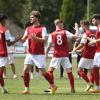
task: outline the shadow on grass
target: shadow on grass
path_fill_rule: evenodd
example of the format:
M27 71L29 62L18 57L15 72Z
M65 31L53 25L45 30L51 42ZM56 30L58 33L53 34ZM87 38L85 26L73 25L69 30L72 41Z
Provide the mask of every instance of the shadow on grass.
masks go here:
M47 96L45 95L49 96L47 95L53 96L66 95L72 96L73 95L79 96L82 95L90 96L91 95L99 95L100 97L100 93L86 93L79 92L75 93L57 93L53 94L45 93L35 93L27 94L15 93L10 93L6 95L24 95L22 96L29 95L44 95ZM0 94L1 94L1 93L0 92Z

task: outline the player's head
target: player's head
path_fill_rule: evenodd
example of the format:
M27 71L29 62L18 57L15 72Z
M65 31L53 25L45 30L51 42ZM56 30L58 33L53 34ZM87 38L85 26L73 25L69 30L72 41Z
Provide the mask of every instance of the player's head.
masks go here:
M95 25L100 25L100 14L94 14L92 18L92 23Z
M85 20L81 20L80 23L80 24L84 31L85 30L88 28L89 28L90 24L89 21Z
M39 11L34 10L30 12L30 22L34 24L34 23L39 22L39 21L41 17L41 15Z
M64 28L63 21L64 20L58 19L57 18L54 22L55 26L60 29L63 29Z
M0 13L0 24L4 26L6 25L6 21L8 17L6 17L8 16L2 13Z

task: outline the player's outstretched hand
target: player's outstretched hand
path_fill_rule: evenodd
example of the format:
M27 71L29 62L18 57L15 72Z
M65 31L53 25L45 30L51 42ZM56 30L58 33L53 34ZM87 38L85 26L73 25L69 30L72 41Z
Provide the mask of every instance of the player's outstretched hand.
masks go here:
M94 40L88 43L88 45L91 45L89 46L94 45L96 44L96 40Z
M19 41L22 37L22 36L19 32L16 39Z

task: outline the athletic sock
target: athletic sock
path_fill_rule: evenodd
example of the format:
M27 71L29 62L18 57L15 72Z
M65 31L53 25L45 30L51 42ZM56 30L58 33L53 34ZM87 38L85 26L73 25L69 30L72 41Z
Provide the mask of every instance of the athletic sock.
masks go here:
M74 90L74 77L72 73L73 72L67 73L68 75L68 77L70 82L71 90Z
M42 74L47 81L48 81L50 85L53 84L54 84L53 77L49 74L51 73L45 72L46 73Z
M24 78L23 76L24 80L24 83L25 87L29 87L30 79L29 73L24 73Z
M94 79L96 86L99 86L99 68L96 66L95 65L93 69Z
M89 79L86 74L83 70L80 70L79 73L82 78L88 83L89 83Z
M3 88L4 86L4 84L3 73L4 72L3 69L0 68L0 83Z
M92 84L94 84L94 76L92 71L91 73L89 79Z

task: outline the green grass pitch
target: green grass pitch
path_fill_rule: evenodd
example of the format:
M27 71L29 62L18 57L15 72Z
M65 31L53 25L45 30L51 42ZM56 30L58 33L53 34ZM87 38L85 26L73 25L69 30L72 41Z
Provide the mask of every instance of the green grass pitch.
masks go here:
M59 69L56 70L54 76L55 74L55 82L59 88L58 89L56 93L57 94L51 95L47 93L45 93L42 91L48 87L48 83L46 82L42 76L40 76L42 77L38 80L34 78L32 81L31 79L30 86L30 90L32 94L28 95L22 95L21 92L24 88L23 83L23 81L21 77L20 77L22 72L24 60L24 58L15 58L16 72L17 70L18 79L12 79L12 74L11 69L9 65L7 65L7 79L5 79L5 83L7 88L9 92L9 94L2 94L1 89L0 90L0 100L99 100L100 98L100 94L96 94L84 92L84 90L86 87L86 83L81 79L76 79L75 82L75 87L76 93L72 94L70 93L70 89L69 82L67 78L65 71L64 74L64 76L61 80L59 76ZM76 64L76 59L73 59L73 71L75 78L76 76L77 71ZM50 60L51 59L47 60L47 69L48 67Z

